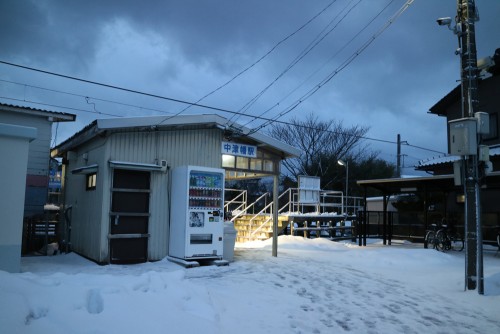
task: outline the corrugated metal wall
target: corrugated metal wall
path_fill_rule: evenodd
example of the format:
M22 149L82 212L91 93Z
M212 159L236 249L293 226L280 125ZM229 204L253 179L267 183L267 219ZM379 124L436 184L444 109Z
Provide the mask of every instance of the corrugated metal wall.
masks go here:
M194 165L221 168L221 158L220 145L222 133L220 129L194 129L192 130L160 131L141 131L112 134L108 140L109 160L123 161L141 163L155 163L159 160L167 160L171 168L182 165ZM168 255L168 234L169 230L168 213L170 200L169 196L169 173L152 172L151 185L150 212L149 232L150 236L148 248L148 255L150 260L159 260ZM109 229L109 224L103 224L103 228ZM107 202L109 207L109 193Z
M81 147L77 150L73 151L73 156L69 161L66 172L65 194L66 196L66 207L71 206L71 231L70 240L72 249L77 252L98 262L107 262L107 255L108 251L103 251L107 246L107 234L103 236L103 227L109 225L109 188L110 188L105 150L103 143L106 139L99 139L98 141L94 141L91 146L86 145ZM86 175L80 174L72 174L70 170L98 163L99 168L97 173L96 186L96 190L86 191ZM84 154L87 154L87 159L84 159Z

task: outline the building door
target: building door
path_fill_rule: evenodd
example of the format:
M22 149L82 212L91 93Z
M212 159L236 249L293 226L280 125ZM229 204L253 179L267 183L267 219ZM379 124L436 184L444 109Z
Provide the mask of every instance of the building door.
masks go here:
M119 169L114 169L113 175L112 198L110 217L110 263L137 263L147 261L148 245L148 237L150 189L150 172Z

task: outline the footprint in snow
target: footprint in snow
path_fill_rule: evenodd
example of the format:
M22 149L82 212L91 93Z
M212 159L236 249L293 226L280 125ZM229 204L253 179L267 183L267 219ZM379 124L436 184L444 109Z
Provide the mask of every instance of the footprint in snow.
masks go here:
M104 309L104 303L99 289L94 289L90 290L87 296L87 311L91 314L97 314L101 313Z

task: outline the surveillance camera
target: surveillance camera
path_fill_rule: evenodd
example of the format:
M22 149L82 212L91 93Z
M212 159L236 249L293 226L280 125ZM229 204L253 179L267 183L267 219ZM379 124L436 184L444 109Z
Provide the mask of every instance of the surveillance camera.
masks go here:
M439 18L435 21L437 21L438 25L442 26L445 25L449 26L450 25L452 21L450 17L442 17L444 18Z

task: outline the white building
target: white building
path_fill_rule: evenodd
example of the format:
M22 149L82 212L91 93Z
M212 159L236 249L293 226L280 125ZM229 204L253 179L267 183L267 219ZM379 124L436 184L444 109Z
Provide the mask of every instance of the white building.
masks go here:
M0 211L2 216L0 220L1 229L0 238L0 269L12 272L19 272L23 240L23 219L43 212L48 193L48 176L52 122L71 121L75 120L75 115L17 106L0 103Z

